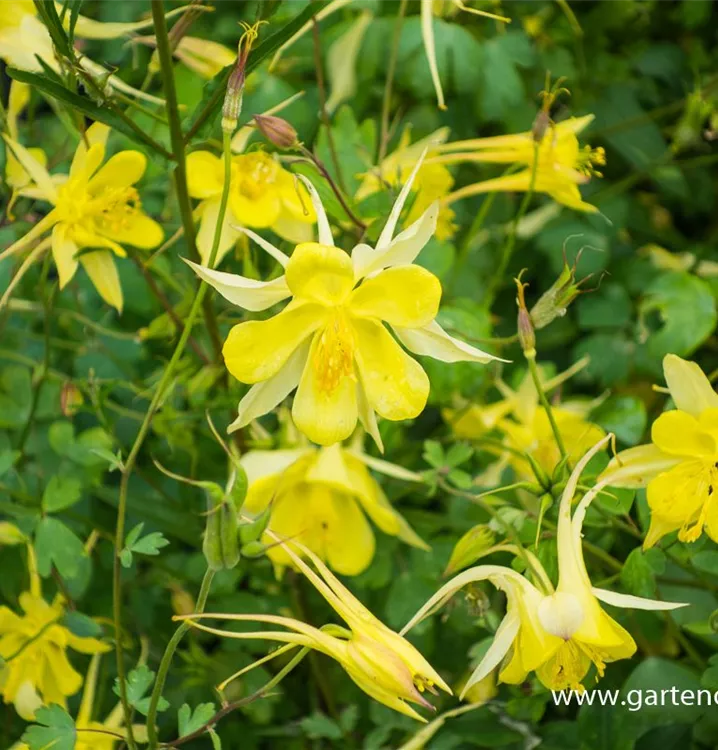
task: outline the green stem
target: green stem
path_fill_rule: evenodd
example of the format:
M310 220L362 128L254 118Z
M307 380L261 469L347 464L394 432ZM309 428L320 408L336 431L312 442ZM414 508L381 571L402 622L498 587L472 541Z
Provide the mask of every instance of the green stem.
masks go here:
M182 356L201 306L209 287L205 282L201 281L181 335L168 365L158 385L125 464L120 486L115 535L115 552L113 570L113 608L117 669L121 700L127 733L127 742L129 750L138 750L132 729L132 710L127 697L122 636L122 606L120 553L124 545L125 525L129 480L137 459L138 454L149 431L153 417L163 400L174 375L175 370ZM231 156L230 145L230 134L224 133L224 159L225 169L223 187L218 218L209 260L210 268L214 265L218 250L222 227L229 197ZM158 14L164 29L164 18L161 0L153 0L152 8L156 23ZM172 76L170 71L164 78ZM165 48L168 49L165 38Z
M387 68L387 76L383 96L381 118L381 126L377 162L380 168L386 154L389 138L389 122L391 102L391 98L398 54L398 50L403 22L404 17L406 10L407 0L400 0L399 8L397 14L393 34L391 50Z
M189 621L184 621L178 627L168 644L163 655L154 684L147 716L148 750L155 750L158 744L158 736L156 726L156 719L158 706L164 687L167 675L176 649L190 626ZM203 613L209 593L214 575L214 571L208 567L203 579L195 609L195 614Z
M174 172L174 180L184 233L191 258L196 261L200 258L196 245L196 235L192 208L188 189L186 165L185 143L182 128L173 70L172 52L165 19L163 0L152 0L151 5L158 53L162 74L173 155L176 165ZM203 309L206 325L218 362L221 357L222 344L213 310L208 297Z
M563 460L568 455L550 404L542 386L538 369L534 356L526 356L531 375L541 403L545 411L562 458Z
M507 269L515 248L517 232L519 224L527 210L534 192L538 168L539 156L539 143L534 143L534 155L529 186L523 198L518 211L513 221L509 235L504 245L497 269L489 285L486 299L490 305L501 284L502 278Z

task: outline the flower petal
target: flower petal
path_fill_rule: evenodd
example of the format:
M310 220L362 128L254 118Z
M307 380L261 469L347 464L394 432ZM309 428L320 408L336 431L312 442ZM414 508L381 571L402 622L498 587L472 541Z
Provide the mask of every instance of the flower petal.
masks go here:
M323 322L323 309L317 305L292 303L276 316L263 321L250 321L238 324L232 328L223 348L225 363L232 375L242 382L251 384L266 380L274 375L284 366L291 355Z
M473 672L461 691L459 698L463 699L469 689L482 680L502 661L514 642L519 631L520 619L518 614L507 614L497 629L492 642L480 663Z
M247 278L240 275L214 270L185 259L183 259L194 271L197 275L211 286L230 302L246 310L254 312L264 310L286 298L291 295L284 276L265 282Z
M718 408L718 395L714 390L710 382L699 366L694 362L685 360L673 354L669 354L664 357L663 364L665 378L676 408L696 417L706 408Z
M268 228L279 218L282 208L282 203L280 197L276 191L268 191L261 195L250 199L237 190L230 192L229 201L232 213L240 225L258 228Z
M253 386L241 401L238 407L238 416L227 428L229 433L241 428L275 408L298 384L306 364L309 348L308 340L292 354L285 364L275 375L264 381Z
M103 300L115 308L121 314L123 305L123 296L119 277L111 251L102 250L83 254L79 256L79 260L88 274L93 284Z
M214 241L215 233L219 216L221 199L215 198L204 202L197 208L201 212L199 229L196 240L201 259L203 264L208 265ZM223 222L218 249L214 264L218 265L237 239L237 230L232 226L230 214L226 212Z
M249 229L239 226L232 225L233 229L244 234L254 241L272 257L283 267L286 268L290 258L284 253L259 235Z
M669 602L639 597L631 595L614 592L594 587L591 589L596 598L610 605L622 608L628 608L653 611L664 611L677 609L688 606L690 603Z
M461 361L485 363L494 360L508 362L483 351L447 334L436 321L432 322L418 329L413 329L397 326L393 327L398 338L408 349L416 354L428 356L443 362L452 363Z
M312 204L317 217L318 239L319 244L329 246L333 246L334 242L331 230L327 216L319 195L314 186L307 178L302 175L297 175L309 192Z
M257 481L283 472L300 458L312 452L311 448L298 448L296 449L258 450L251 450L242 456L240 462L246 473L249 486Z
M224 172L222 159L207 151L200 150L191 153L186 157L187 180L188 189L191 197L204 200L212 198L219 197L223 189L223 176Z
M147 164L147 158L143 153L133 150L125 150L113 155L94 175L90 180L87 187L89 191L96 193L108 187L115 188L131 187L143 177Z
M427 375L419 364L405 353L382 325L369 320L355 319L352 323L357 339L357 361L369 403L380 416L393 421L417 417L425 407L429 392L429 381Z
M50 175L42 164L24 147L6 135L2 135L6 143L17 160L30 177L33 183L41 189L44 195L44 199L51 203L55 204L57 200L57 189Z
M644 487L659 474L677 465L683 459L666 454L653 444L646 444L627 449L618 453L609 463L597 480L615 487L632 488L639 488Z
M295 298L307 300L324 305L335 305L344 301L351 291L354 282L351 259L344 251L332 246L315 243L305 243L296 247L286 267L286 276L287 284Z
M663 452L675 456L711 458L717 451L716 441L710 433L702 428L697 419L686 411L672 410L662 414L654 421L651 432L652 441Z
M393 326L416 328L429 324L437 314L442 292L441 285L436 276L420 266L410 265L386 269L375 276L364 280L362 284L352 292L349 302L349 308L352 314L361 317L375 318L386 322Z
M306 365L293 403L292 414L295 424L310 440L321 445L330 445L348 438L354 430L358 417L356 382L354 378L343 375L331 390L324 389L317 375L317 368L313 365L321 334L317 334L314 338Z
M128 244L141 249L151 249L156 247L164 240L164 231L161 225L153 219L141 211L137 211L126 217L122 225L112 230L111 235L114 241L124 244Z
M54 226L52 234L52 249L53 257L58 273L60 290L64 288L74 275L78 266L78 261L76 257L78 252L78 248L75 242L68 236L66 224L59 223Z
M365 244L358 244L352 251L352 260L356 279L361 278L384 268L412 264L435 231L439 212L439 203L434 201L419 218L387 245L380 249L378 244L376 250Z

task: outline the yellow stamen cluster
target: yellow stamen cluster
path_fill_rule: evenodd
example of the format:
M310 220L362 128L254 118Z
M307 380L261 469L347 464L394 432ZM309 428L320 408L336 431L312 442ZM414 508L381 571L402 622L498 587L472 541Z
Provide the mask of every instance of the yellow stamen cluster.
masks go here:
M314 358L314 365L320 389L326 393L334 392L344 377L354 378L353 365L355 344L351 328L348 323L344 314L339 311L329 322L320 336Z

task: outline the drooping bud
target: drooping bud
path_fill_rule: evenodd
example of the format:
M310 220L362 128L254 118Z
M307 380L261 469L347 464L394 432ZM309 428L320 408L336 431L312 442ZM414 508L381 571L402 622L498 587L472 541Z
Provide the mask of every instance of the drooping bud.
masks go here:
M580 286L591 276L586 277L580 281L576 281L576 267L579 256L571 267L564 258L564 266L556 281L539 299L530 312L530 317L535 329L539 330L547 326L557 318L565 315L570 304L581 292Z
M246 74L246 65L250 50L258 35L258 28L264 22L259 22L253 25L242 24L245 31L239 42L237 59L235 65L228 78L222 113L221 125L223 132L231 134L236 130L238 121L242 106L242 100Z
M82 392L71 382L65 382L61 388L60 401L61 411L65 417L71 417L75 415L84 402Z
M522 284L520 277L515 280L517 287L517 295L518 315L517 326L519 342L526 358L535 358L536 353L535 344L536 343L534 329L530 315L525 304L524 291L527 284Z
M465 533L457 543L454 548L444 573L446 577L474 563L479 559L495 544L495 533L485 524L478 524Z
M551 124L551 119L549 113L543 108L541 108L534 119L531 129L533 138L536 143L541 143L547 131Z
M273 145L281 149L290 149L298 143L297 132L291 124L282 118L270 115L255 115L255 122L258 129L267 140Z

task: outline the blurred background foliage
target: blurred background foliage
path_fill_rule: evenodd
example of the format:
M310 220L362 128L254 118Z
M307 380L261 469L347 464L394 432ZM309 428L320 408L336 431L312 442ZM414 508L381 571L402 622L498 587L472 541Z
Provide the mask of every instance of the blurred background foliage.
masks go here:
M499 9L513 20L505 26L437 2L434 24L438 65L448 107L438 110L422 42L418 2L408 1L397 37L398 2L356 0L318 25L320 58L364 11L371 15L357 58L355 94L322 124L313 33L305 34L270 71L266 59L247 80L243 121L301 90L305 94L282 113L352 197L361 175L377 161L389 51L398 40L388 153L408 125L414 141L446 125L455 139L526 131L535 118L547 71L571 90L557 102L552 118L596 114L583 139L607 151L603 179L593 179L583 194L601 213L579 214L537 195L531 205L532 225L519 236L509 273L525 270L530 305L552 285L566 260L577 263L577 277L592 276L566 315L538 333L538 360L558 372L588 354L590 364L563 388L574 396L603 397L591 419L616 434L622 447L640 443L665 400L650 387L662 382L661 359L667 351L698 360L707 374L718 368L715 332L718 283L715 147L718 97L715 5L709 1L505 2ZM63 589L77 609L110 630L112 547L120 461L126 454L176 340L176 327L147 281L148 277L182 319L196 290L181 241L151 261L137 254L119 267L126 303L121 317L102 303L84 275L59 294L53 291L54 268L31 268L0 317L0 513L37 539L47 565L46 596ZM128 529L144 522L143 533L161 532L170 543L156 556L139 556L125 574L127 651L136 660L144 640L154 669L174 628L170 616L187 609L203 575L203 493L161 474L152 459L182 475L225 483L227 460L206 426L207 410L221 427L231 421L244 387L189 348L130 482ZM640 649L636 658L611 665L600 687L718 689L715 624L718 554L709 540L672 546L678 561L657 550L643 556L631 538L597 517L586 531L592 543L623 562L618 571L593 558L599 580L618 576L629 592L693 602L671 618L640 611L626 616ZM556 707L536 681L520 687L502 686L485 706L449 720L425 746L437 749L466 748L630 750L717 747L716 711L698 707L648 708L638 712L606 707ZM418 729L411 721L372 702L328 658L309 658L268 697L235 712L217 727L225 748L398 748ZM381 477L386 493L433 550L414 550L380 533L374 563L349 586L390 627L399 628L436 588L458 537L488 516L466 498ZM418 260L440 277L444 288L441 322L473 343L516 333L515 288L507 274L495 299L486 298L491 275L522 195L497 194L478 233L470 229L485 196L456 203L458 231L451 240L432 240ZM469 446L457 452L441 411L458 403L496 401L495 369L423 361L432 381L431 404L414 423L382 423L387 458L414 471L435 471L460 488L482 472L493 456ZM217 574L208 609L216 611L291 613L321 624L328 607L290 570L280 582L262 557ZM174 732L177 706L212 701L211 686L267 651L264 643L240 643L189 633L164 694L172 708L160 715L164 737ZM501 599L487 588L418 627L411 639L442 673L457 683L485 650L487 608ZM241 21L268 20L267 37L302 11L306 2L226 2L199 16L190 33L236 47ZM77 143L58 116L59 104L34 96L22 130L25 143L44 147L54 168L66 167ZM82 51L139 87L152 51L144 45L114 40L81 42ZM143 184L143 206L172 235L181 225L166 161L152 155ZM26 583L21 547L0 546L0 599L14 607ZM85 1L81 13L103 21L138 20L148 3ZM214 84L177 62L179 100L190 114ZM282 414L243 434L243 448L279 445L290 429ZM265 278L271 264L254 249L241 242L223 268ZM10 244L37 218L23 199L0 224L0 245ZM113 658L105 657L96 701L103 714L115 703ZM515 386L524 374L520 348L511 343L495 351L515 363L503 367L502 378ZM23 724L9 707L1 713L0 745L5 748L21 735ZM232 685L235 698L261 688L272 672L260 667ZM366 222L386 213L394 197L386 191L361 204L360 215ZM645 526L645 499L640 491L615 511ZM499 172L491 167L466 165L453 170L457 186ZM168 128L138 111L133 119L168 148ZM237 321L237 310L215 298L222 335ZM532 543L536 524L524 517L516 522L521 540ZM192 334L198 350L211 352L206 329L199 325ZM217 121L197 136L196 145L218 138ZM114 133L111 149L138 148L125 135ZM16 266L0 263L0 289L7 287ZM334 221L346 224L341 208L327 199ZM334 144L342 174L337 175L330 145ZM206 737L185 747L210 747ZM82 544L97 535L89 555ZM474 5L497 12L495 2ZM446 698L438 711L456 705Z

